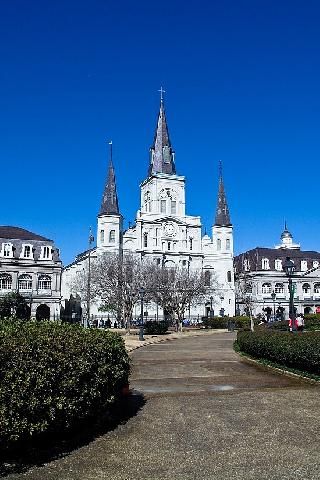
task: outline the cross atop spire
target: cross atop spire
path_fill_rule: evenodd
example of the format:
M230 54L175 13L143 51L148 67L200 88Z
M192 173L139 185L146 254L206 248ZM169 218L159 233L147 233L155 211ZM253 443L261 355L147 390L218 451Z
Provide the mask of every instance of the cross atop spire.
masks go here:
M219 164L219 181L218 200L216 212L215 223L216 226L230 226L231 224L229 211L227 203L222 174L222 163L220 159Z
M161 88L159 91L161 95L160 100L160 107L154 139L153 145L150 149L150 157L149 176L155 173L163 173L175 175L176 173L174 158L174 152L171 146L163 101L163 94L165 91Z
M118 197L117 196L115 176L114 168L112 158L112 141L109 142L110 148L110 157L108 171L107 180L105 186L99 215L119 215Z
M166 92L162 87L161 85L160 90L158 90L160 93L160 102L163 103L163 93L167 93Z

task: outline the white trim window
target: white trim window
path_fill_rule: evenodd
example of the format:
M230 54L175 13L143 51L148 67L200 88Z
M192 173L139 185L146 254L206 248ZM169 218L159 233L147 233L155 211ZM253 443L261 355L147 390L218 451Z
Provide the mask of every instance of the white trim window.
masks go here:
M245 259L244 262L244 271L250 271L250 261L247 259Z
M13 247L12 243L3 243L2 246L2 253L1 251L2 256L8 258L12 258L13 256Z
M301 263L301 271L307 271L308 269L308 262L306 260L302 260Z
M100 231L100 241L103 245L104 241L104 231L102 228Z
M50 246L42 246L41 248L41 252L40 259L51 260L52 258L52 247Z
M26 258L33 259L33 254L32 245L28 244L24 244L22 245L21 258Z
M161 199L160 202L160 213L164 213L165 215L166 211L166 202L167 204L166 200Z
M280 259L276 259L275 262L275 270L280 271L282 271L282 260Z
M262 269L264 270L268 270L270 269L269 260L270 259L264 258L262 260Z
M32 289L32 276L28 274L23 274L19 276L18 281L18 290L21 291L31 291Z
M313 268L315 268L319 267L319 261L313 261Z
M46 291L51 290L51 277L48 275L40 275L38 278L38 290Z
M12 277L11 275L6 273L2 273L1 275L0 273L0 290L3 291L7 291L12 289Z
M109 237L109 243L115 243L115 230L113 229L114 230L110 230Z
M314 283L314 293L316 294L320 294L320 283L316 283L315 285Z
M262 285L262 294L270 294L272 290L271 284L269 283L265 283L263 284Z
M302 286L303 294L309 296L311 293L311 287L309 283L304 283Z
M284 294L284 284L282 283L276 283L275 286L275 293L278 294Z

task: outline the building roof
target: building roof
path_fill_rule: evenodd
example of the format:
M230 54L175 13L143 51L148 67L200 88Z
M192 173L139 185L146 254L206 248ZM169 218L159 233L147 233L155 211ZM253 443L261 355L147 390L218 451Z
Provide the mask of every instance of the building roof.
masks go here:
M245 271L244 264L244 260L249 260L250 271L258 271L262 270L261 259L266 257L271 262L273 262L277 259L284 260L288 257L299 267L300 266L296 263L302 260L308 261L308 268L312 268L312 261L320 261L320 252L312 251L303 251L296 249L276 249L260 247L256 247L256 248L249 250L238 255L234 258L236 269L238 273ZM270 270L276 269L273 263L270 264Z
M221 162L220 163L219 188L218 193L218 199L216 211L215 221L215 225L218 226L230 226L231 224L229 211L223 182Z
M161 99L159 112L155 134L153 144L150 150L151 156L150 161L149 172L149 176L156 173L176 174L176 170L174 160L174 154L173 150L171 146L165 112L164 107L163 100Z
M108 171L107 180L105 186L100 210L99 215L119 215L119 208L117 192L116 187L115 173L113 164L111 156Z
M0 238L5 239L10 239L29 240L33 240L48 241L52 242L52 240L29 231L20 227L10 226L0 226Z

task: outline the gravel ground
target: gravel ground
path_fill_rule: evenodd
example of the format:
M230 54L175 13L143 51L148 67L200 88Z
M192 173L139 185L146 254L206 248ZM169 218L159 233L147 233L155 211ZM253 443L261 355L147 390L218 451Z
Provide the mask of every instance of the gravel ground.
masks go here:
M266 370L262 367L245 363L232 350L233 334L203 332L202 335L147 346L132 352L133 368L131 384L133 391L121 413L128 418L111 429L107 427L94 435L85 435L76 447L55 459L48 458L46 464L28 467L25 472L7 476L11 480L100 480L104 479L123 480L209 479L268 480L320 479L320 454L319 443L320 419L319 414L320 406L319 387L297 379Z

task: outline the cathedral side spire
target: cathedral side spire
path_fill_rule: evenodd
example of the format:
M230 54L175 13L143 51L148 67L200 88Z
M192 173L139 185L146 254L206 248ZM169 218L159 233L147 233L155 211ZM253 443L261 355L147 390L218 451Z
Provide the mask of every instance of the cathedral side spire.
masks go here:
M113 141L109 142L110 148L110 158L108 170L107 180L105 186L100 210L99 215L119 215L119 209L117 192L116 187L115 173L113 164L112 155L112 142Z
M163 98L164 91L161 86L160 93L160 107L153 145L150 150L150 157L149 176L155 173L176 174L174 159L174 153L171 146L165 112Z
M224 187L222 172L222 163L223 162L219 161L219 181L218 200L215 219L215 226L230 226L231 224L229 211Z

